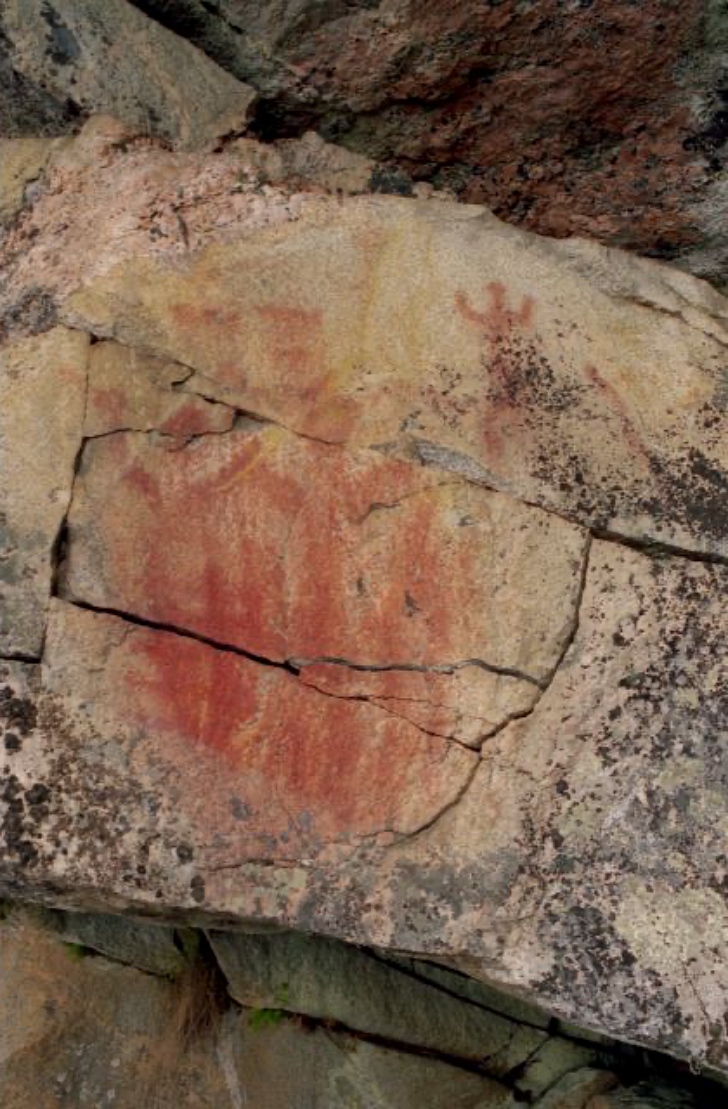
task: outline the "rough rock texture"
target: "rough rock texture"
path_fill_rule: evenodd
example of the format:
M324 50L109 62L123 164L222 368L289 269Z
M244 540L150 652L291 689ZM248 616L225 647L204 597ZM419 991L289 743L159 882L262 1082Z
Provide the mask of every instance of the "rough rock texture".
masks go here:
M82 948L61 944L53 935L12 917L2 928L0 951L0 1078L4 1109L59 1109L63 1106L102 1106L201 1109L239 1109L247 1105L263 1109L338 1109L345 1105L357 1109L418 1109L423 1104L441 1109L513 1109L510 1089L485 1076L438 1058L429 1058L354 1038L345 1031L300 1022L265 1010L239 1010L218 993L210 997L211 982L195 962L175 980L167 980L94 957Z
M4 80L0 65L0 87L9 82L10 120L4 124L0 115L0 133L7 135L25 132L24 117L29 107L24 103L23 88L37 81L45 97L52 97L56 103L71 105L68 122L92 112L109 112L138 130L171 139L184 147L198 146L228 133L244 129L254 91L225 72L192 45L147 18L124 0L5 0L0 11L0 50L5 54L13 76ZM28 130L65 130L60 121L55 129L50 121L39 129L37 115L31 111Z
M486 203L503 218L548 235L585 234L601 241L669 259L722 283L727 271L725 153L728 124L725 64L728 24L723 0L604 0L596 5L587 0L429 0L428 4L404 0L284 0L273 4L218 0L8 0L0 16L0 135L55 133L75 129L87 111L114 111L150 132L190 142L206 134L240 130L241 121L219 128L213 122L252 87L259 96L249 123L259 137L285 141L312 131L378 163L368 185L375 191L411 193L414 181L427 181L469 202Z
M85 410L87 335L59 327L37 336L9 343L0 348L0 600L0 656L39 658L43 643L57 544L70 501L75 462L79 451L79 425ZM25 306L38 326L54 316L51 307L31 289Z
M569 1036L557 1022L505 995L435 965L399 959L310 936L213 933L210 938L227 976L226 982L202 933L112 917L23 908L6 903L0 916L0 1079L4 1105L24 1109L109 1105L230 1109L421 1109L516 1109L525 1104L544 1109L716 1109L724 1093L717 1085L681 1072L679 1064L609 1041L589 1042L582 1029ZM144 974L125 965L131 956L145 966ZM163 956L173 950L176 962Z
M109 912L126 908L216 927L270 923L446 963L586 1027L728 1070L725 753L728 550L725 300L695 278L582 241L551 243L506 226L478 207L420 200L299 193L262 184L245 143L211 155L171 152L98 119L48 152L43 172L17 211L17 165L10 166L15 208L0 246L3 546L0 667L0 887L9 894ZM591 1058L578 1061L587 1097L608 1096L590 1081Z

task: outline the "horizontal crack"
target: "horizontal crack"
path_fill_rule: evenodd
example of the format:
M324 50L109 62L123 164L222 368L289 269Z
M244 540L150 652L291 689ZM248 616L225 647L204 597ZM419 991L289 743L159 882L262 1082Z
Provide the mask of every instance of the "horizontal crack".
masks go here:
M281 670L298 679L301 675L301 667L295 659L272 659L235 645L230 644L180 626L147 618L110 606L102 606L60 593L58 598L80 610L111 616L138 627L174 635L194 641L215 650L233 655L260 665ZM333 693L309 681L303 681L304 686L324 696L342 700L356 701L367 704L391 717L404 720L424 735L455 743L474 754L474 748L452 736L430 730L378 703L376 697L367 695L349 695ZM393 667L390 669L413 669L406 667ZM372 669L368 667L354 667L363 670ZM381 670L387 667L377 667Z
M16 651L18 652L0 652L0 662L18 662L28 664L39 664L42 657L40 653L36 654L28 652Z
M489 663L483 659L471 658L436 664L402 663L398 662L376 663L357 662L337 656L320 656L318 657L291 657L290 662L301 670L309 666L324 664L343 667L360 672L384 672L429 673L445 675L452 675L457 671L471 666L499 676L509 677L526 682L542 689L544 684L532 676L518 669Z

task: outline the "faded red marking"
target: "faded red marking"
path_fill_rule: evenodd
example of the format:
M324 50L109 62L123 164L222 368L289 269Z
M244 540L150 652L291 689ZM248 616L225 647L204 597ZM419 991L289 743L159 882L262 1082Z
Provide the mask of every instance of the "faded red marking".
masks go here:
M460 289L455 293L455 304L463 318L481 328L488 337L499 334L507 334L516 327L529 328L533 322L535 299L530 295L524 296L518 309L514 309L509 306L506 287L500 282L494 281L485 285L488 305L485 311L479 312L472 305L465 294Z
M124 481L130 485L132 489L137 491L151 501L158 502L161 498L159 487L157 482L150 473L138 465L133 465L124 473Z
M619 420L627 443L633 455L649 464L650 458L650 453L636 422L630 412L624 400L614 386L605 379L593 365L587 365L584 370L585 376L600 392Z
M109 605L275 659L340 655L389 662L458 657L457 643L466 623L457 613L473 604L467 592L477 575L470 532L458 529L453 536L448 513L448 495L422 490L435 481L410 464L391 459L343 457L338 450L269 432L214 438L170 455L135 438L120 437L130 453L126 459L115 454L113 440L97 444L95 461L86 478L88 509L105 540L103 565L93 570L103 575ZM404 499L400 508L375 507L396 504Z
M320 309L309 310L297 307L269 304L256 307L256 312L264 323L269 351L274 360L290 373L300 375L310 370L321 371L323 367L322 313Z
M257 707L255 684L239 681L240 660L233 655L205 648L191 640L166 634L151 634L139 639L139 656L143 663L126 674L126 685L135 695L129 703L133 716L147 728L171 732L192 743L200 744L234 760L233 738L248 718L254 717Z
M485 284L486 308L479 312L460 289L455 293L455 306L459 314L470 324L478 328L489 351L490 393L483 423L482 434L487 460L496 464L501 461L510 440L520 432L522 424L521 403L517 395L516 385L520 366L520 353L513 349L513 342L520 333L533 328L535 301L531 295L524 295L518 308L510 305L506 287L500 282L495 281Z
M190 401L174 413L159 425L159 431L165 434L182 438L186 438L209 431L220 431L232 425L233 413L218 406L217 408L201 403Z
M212 328L236 329L241 321L241 313L237 308L218 305L212 306L204 306L194 303L182 302L171 307L171 314L177 325L186 330L197 331Z
M92 388L90 392L89 401L92 406L104 418L108 425L120 426L126 421L127 407L127 398L123 390L115 387L109 388Z
M108 497L99 485L93 509L107 537L105 571L110 602L160 622L188 628L224 644L236 644L272 658L283 657L284 566L282 540L286 517L293 518L303 499L298 475L277 472L266 458L261 460L264 436L236 436L234 442L217 438L172 454L135 443L133 456L124 463L115 456L111 443L100 450L95 472L100 482L111 481L115 495Z

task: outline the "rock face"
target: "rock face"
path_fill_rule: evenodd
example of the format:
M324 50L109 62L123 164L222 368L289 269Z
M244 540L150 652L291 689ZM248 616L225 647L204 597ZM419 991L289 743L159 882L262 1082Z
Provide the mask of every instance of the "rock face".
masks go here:
M92 121L76 140L50 144L34 187L38 161L11 160L11 217L0 250L2 493L0 886L7 894L108 911L124 909L223 928L272 924L443 963L536 1002L563 1019L728 1070L726 947L726 587L728 583L726 301L685 274L585 242L550 243L502 224L482 209L438 201L296 193L261 183L245 144L212 154L171 152L106 121ZM558 1105L610 1097L586 1062ZM257 987L233 970L231 990L246 1005ZM355 1023L351 1010L308 1014Z
M538 232L561 237L574 233L671 260L724 284L726 279L725 141L728 136L724 63L728 24L722 0L604 0L598 5L585 0L456 0L415 3L410 0L286 0L270 5L239 0L111 0L7 0L0 15L0 134L56 134L75 129L90 110L112 112L150 132L187 143L240 130L253 89L257 97L249 119L259 137L285 142L311 131L378 163L369 185L376 191L411 192L414 182L429 182L469 202L488 204L500 217Z
M202 933L110 917L5 907L0 929L0 1075L5 1105L18 1109L71 1105L180 1106L191 1109L254 1106L258 1109L419 1109L514 1109L526 1103L538 1109L696 1109L721 1103L721 1088L672 1071L672 1085L656 1081L653 1070L658 1061L632 1049L566 1029L537 1011L453 972L427 964L349 948L337 942L287 934Z
M106 0L100 5L93 0L7 0L0 15L0 41L11 64L14 82L24 86L40 78L43 97L63 106L70 125L78 116L103 111L114 115L142 133L146 131L177 141L181 146L198 146L230 131L244 129L254 91L221 70L192 45L149 20L124 0ZM24 118L29 109L21 91L12 90L5 133L39 132L37 112L31 113L29 129ZM58 132L62 126L52 127L52 109L46 109L51 118L43 129Z

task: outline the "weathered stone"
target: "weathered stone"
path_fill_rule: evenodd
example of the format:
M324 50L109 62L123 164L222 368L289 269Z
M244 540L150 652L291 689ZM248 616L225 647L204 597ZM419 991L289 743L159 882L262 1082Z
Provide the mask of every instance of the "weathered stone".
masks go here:
M0 598L0 655L39 657L45 632L46 614L51 591L54 552L70 501L76 457L80 447L85 400L88 336L57 327L46 334L0 345Z
M118 430L155 431L183 442L202 434L227 432L232 427L235 413L228 407L175 391L174 387L192 372L176 364L149 357L132 349L110 342L101 342L92 347L89 364L89 389L84 432L85 437L103 436Z
M525 1098L540 1105L539 1095L544 1096L544 1109L581 1109L588 1096L598 1090L608 1089L617 1084L614 1076L605 1069L612 1062L607 1055L602 1066L595 1070L600 1059L596 1049L551 1035L527 1060L515 1083L517 1091ZM556 1095L558 1090L560 1096L573 1088L576 1093L564 1097L563 1104ZM579 1080L574 1079L573 1075L581 1075Z
M538 1109L586 1109L592 1097L617 1086L618 1082L615 1076L607 1072L584 1068L564 1076L535 1103Z
M478 693L490 690L507 711L510 687L515 687L515 712L527 709L558 662L572 631L585 548L584 533L558 518L497 493L376 452L350 451L300 438L269 424L254 424L171 451L142 435L106 437L86 446L69 522L70 540L65 590L71 598L195 632L213 641L276 661L349 662L360 669L352 678L337 681L334 666L304 668L306 681L341 696L367 695L368 667L398 670L395 683L375 673L372 693L383 701L404 693L412 668L493 668L489 681L473 683ZM200 527L190 535L187 513L193 513ZM468 698L461 702L465 711L479 707ZM139 552L148 544L150 555L140 562ZM415 674L418 690L422 692L423 674ZM237 552L231 565L229 545Z
M584 243L548 244L502 225L478 209L439 203L291 194L247 179L240 155L174 154L101 123L52 157L36 199L10 226L2 250L6 352L53 350L63 331L21 341L17 335L43 326L43 305L96 339L84 445L82 408L71 422L80 471L38 547L49 569L32 600L34 642L8 650L41 664L1 663L4 760L0 766L0 890L83 910L146 912L213 927L286 927L455 967L565 1020L728 1072L725 871L728 813L725 758L726 516L725 301L697 280ZM14 463L32 477L32 435L8 419ZM58 420L59 390L44 393L44 419ZM118 389L114 412L98 408L105 388ZM549 1041L530 1076L550 1073Z
M253 5L241 0L135 0L138 6L195 43L226 69L255 86L262 95L256 117L257 131L268 139L296 135L308 128L398 169L402 189L412 177L452 188L462 200L488 204L503 218L548 235L578 234L682 262L699 273L726 280L724 63L728 25L720 0L577 3L549 0L523 4L517 0L410 3L317 3L313 0Z
M122 0L52 0L7 0L0 13L0 31L14 69L27 80L37 80L59 102L70 100L78 115L99 112L113 114L145 133L163 136L187 148L203 145L229 132L243 130L255 92L229 75L188 42L172 34Z
M157 924L141 925L122 917L105 914L87 914L67 911L59 915L60 934L65 941L75 943L106 956L114 961L132 966L147 973L173 978L179 976L188 965L183 946L175 942L174 930Z
M339 1109L343 1105L366 1109L418 1109L423 1104L441 1109L511 1109L510 1092L499 1083L444 1062L364 1043L338 1032L304 1028L293 1020L261 1019L259 1012L236 1012L219 998L217 1011L201 989L205 981L189 978L173 983L79 953L16 915L0 925L0 1078L4 1109L111 1104L126 1109L141 1105L169 1109L181 1106L193 1109L252 1106L256 1109Z
M207 160L136 148L127 155L111 150L94 175L58 176L5 246L9 270L3 299L19 298L40 273L64 320L195 369L185 387L325 441L371 446L413 456L437 471L454 471L564 514L598 530L708 553L726 553L726 414L723 373L726 311L724 299L686 275L581 242L549 243L507 228L477 208L379 198L290 197L268 187L265 196L239 182L240 164L232 155Z
M78 110L73 104L64 98L59 99L42 86L43 75L38 73L27 76L17 70L13 63L11 44L0 29L0 140L23 137L57 136L76 131L81 123Z
M284 1020L276 1025L256 1031L255 1025L240 1039L235 1055L239 1059L238 1070L242 1076L239 1089L247 1094L249 1104L257 1109L289 1109L294 1106L310 1109L339 1109L344 1106L354 1109L420 1109L425 1105L434 1109L516 1109L510 1091L499 1083L436 1059L430 1059L355 1040L332 1031L307 1032Z
M96 958L81 958L76 950L16 918L1 924L0 961L0 1083L4 1107L10 1109L111 1104L126 1109L141 1105L210 1107L226 1104L227 1085L215 1055L215 1040L208 1034L189 1039L180 1025L188 1000L184 992L158 978Z
M16 215L23 206L26 187L40 176L56 144L52 140L39 138L0 139L0 224L5 223Z
M489 1074L501 1078L524 1064L547 1037L547 1032L518 1024L501 1015L459 998L373 955L334 941L298 935L264 936L211 932L209 938L234 998L246 1007L284 1010L339 1023L352 1030L372 1034L385 1039L486 1065Z
M85 849L98 880L127 883L153 897L159 882L181 884L190 905L206 901L199 866L223 873L253 860L297 860L326 854L367 839L411 834L434 818L462 789L478 763L474 753L419 729L366 702L328 697L303 684L294 674L185 637L152 630L55 601L52 607L43 672L50 708L71 732L62 751L49 747L50 765L42 763L40 743L28 756L28 773L49 786L56 800L49 823L39 826L45 863L79 879L85 867L53 850L52 835L66 820L65 806L87 805ZM117 824L104 825L103 766L133 791L146 782L135 807L143 813L134 821L119 814ZM127 842L138 852L141 841L162 849L161 874L128 875ZM84 764L98 765L96 791L84 777ZM114 847L113 838L121 825L129 828Z

